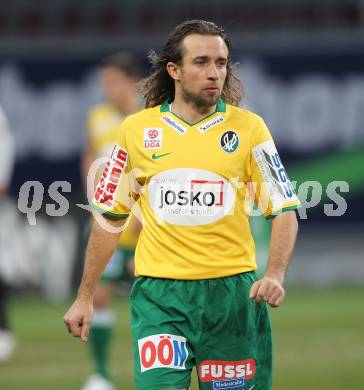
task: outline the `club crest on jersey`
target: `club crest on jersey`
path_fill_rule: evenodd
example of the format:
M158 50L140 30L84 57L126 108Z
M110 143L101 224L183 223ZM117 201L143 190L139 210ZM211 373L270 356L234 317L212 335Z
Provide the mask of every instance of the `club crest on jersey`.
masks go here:
M182 125L172 117L169 115L166 114L161 117L161 120L165 123L170 127L177 131L179 134L183 135L186 131L186 127L185 127Z
M161 148L162 144L162 135L163 129L161 128L144 128L144 149L157 149Z
M204 133L211 128L218 125L224 121L225 120L223 116L222 115L218 115L213 118L201 124L198 128L198 130L202 133Z
M225 132L221 135L220 141L220 145L223 150L227 153L232 153L236 151L239 146L239 138L238 134L234 131L230 130Z
M188 351L186 345L187 339L181 336L169 334L156 334L138 340L139 355L141 372L157 368L187 369L185 365L188 355Z

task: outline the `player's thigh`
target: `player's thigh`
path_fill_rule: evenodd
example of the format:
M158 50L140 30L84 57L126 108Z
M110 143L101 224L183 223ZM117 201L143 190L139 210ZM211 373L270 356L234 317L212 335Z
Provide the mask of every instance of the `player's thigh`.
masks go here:
M133 345L135 361L135 381L137 390L173 390L189 388L191 377L191 371L194 365L194 355L186 333L188 333L184 327L186 320L183 314L178 309L179 304L174 301L174 295L168 287L168 281L159 280L148 278L138 278L134 284L131 295L131 314Z
M223 278L221 286L217 286L209 300L210 304L204 312L203 336L198 344L194 346L199 382L201 390L211 390L232 388L241 389L270 390L272 383L272 346L270 321L267 307L265 303L256 304L253 300L249 299L249 290L256 277L249 273L227 278Z

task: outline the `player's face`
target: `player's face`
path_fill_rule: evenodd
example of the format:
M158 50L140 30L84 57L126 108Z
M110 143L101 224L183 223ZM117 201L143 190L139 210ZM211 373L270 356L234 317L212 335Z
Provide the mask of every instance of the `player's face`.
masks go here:
M108 102L115 106L120 108L127 104L128 99L136 93L136 80L128 76L123 72L117 68L112 66L108 66L101 69L101 82L104 94Z
M199 107L210 107L216 104L221 94L227 73L228 49L223 39L218 36L208 36L195 34L191 34L184 39L182 45L182 64L180 68L180 88L182 96L186 102L190 102Z

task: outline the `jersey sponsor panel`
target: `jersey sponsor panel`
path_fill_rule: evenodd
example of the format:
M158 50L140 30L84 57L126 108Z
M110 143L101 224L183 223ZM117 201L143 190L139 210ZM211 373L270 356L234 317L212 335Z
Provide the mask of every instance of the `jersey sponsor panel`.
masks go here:
M233 186L223 177L212 172L204 170L192 168L178 168L160 172L151 179L148 186L148 197L150 205L155 214L160 220L174 225L187 226L193 226L209 224L219 220L230 213L234 205L235 199L235 192Z
M141 372L157 368L161 368L186 369L186 362L188 357L187 340L185 337L171 334L157 334L148 336L138 340L138 344L140 364Z

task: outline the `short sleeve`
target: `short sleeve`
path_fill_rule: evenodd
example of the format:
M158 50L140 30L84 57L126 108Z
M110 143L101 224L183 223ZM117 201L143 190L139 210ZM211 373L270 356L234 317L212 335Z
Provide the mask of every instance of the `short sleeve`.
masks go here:
M254 193L254 202L259 207L266 219L271 218L285 211L296 209L300 207L300 203L297 197L278 153L271 135L263 120L259 118L258 123L254 131L252 140L251 169L251 182Z
M118 135L110 157L107 162L101 177L96 188L92 204L95 209L108 216L114 218L124 218L128 217L133 202L130 193L130 171L129 156L125 134L126 130L125 120L118 130Z

